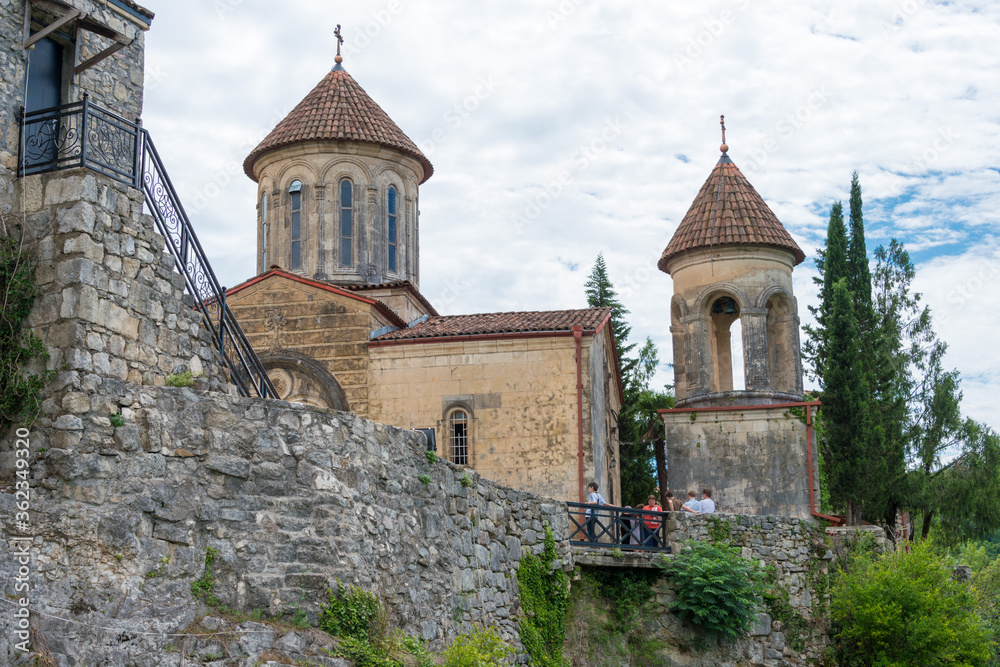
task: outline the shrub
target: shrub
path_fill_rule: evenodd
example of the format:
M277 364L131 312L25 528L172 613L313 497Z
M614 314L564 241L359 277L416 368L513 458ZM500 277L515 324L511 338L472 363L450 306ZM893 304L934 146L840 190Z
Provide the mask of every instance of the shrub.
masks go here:
M565 619L568 597L567 575L561 570L551 567L556 558L555 542L551 527L545 524L544 549L540 558L525 552L517 571L517 578L522 608L524 613L520 621L522 641L535 666L542 667L561 667L566 664L561 653L565 637Z
M461 486L466 488L472 486L473 482L471 478L467 473L460 478L460 482Z
M344 638L351 638L365 642L369 641L373 636L380 613L378 600L374 594L354 586L343 586L338 578L339 596L329 591L329 605L321 605L319 620L319 628L331 635Z
M444 653L444 667L499 667L511 664L509 659L514 653L513 648L504 642L493 627L459 635Z
M858 559L851 571L843 574L834 587L831 608L837 645L836 650L840 664L860 667L919 666L953 665L973 667L987 664L990 656L990 642L983 622L975 608L976 603L971 586L952 580L951 561L936 555L926 541L909 552L888 552L868 560Z
M425 474L422 474L418 476L418 480L425 485L429 485L432 481L432 479L429 475Z
M659 564L663 571L673 582L677 598L670 608L673 613L709 634L728 639L738 639L749 628L761 600L763 572L758 563L740 558L739 549L720 544L703 543L690 541L674 559L665 558Z
M425 458L427 459L428 463L433 464L437 462L439 458L435 452L431 450L425 450Z
M109 421L113 427L121 427L125 425L124 417L119 413L109 413Z
M167 375L165 379L165 385L172 387L191 387L195 378L201 377L201 374L196 374L189 370L180 373Z

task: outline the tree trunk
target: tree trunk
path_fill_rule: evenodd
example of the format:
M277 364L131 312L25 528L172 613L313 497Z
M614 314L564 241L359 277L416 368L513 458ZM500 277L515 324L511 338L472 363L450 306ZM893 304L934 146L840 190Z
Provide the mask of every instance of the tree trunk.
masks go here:
M927 539L931 526L934 510L927 509L924 513L922 524L921 537L923 539Z
M659 486L661 507L666 507L666 494L669 489L665 454L665 439L654 441L654 453L657 471L657 478Z
M849 499L847 502L847 526L858 527L862 525L862 513L861 504Z

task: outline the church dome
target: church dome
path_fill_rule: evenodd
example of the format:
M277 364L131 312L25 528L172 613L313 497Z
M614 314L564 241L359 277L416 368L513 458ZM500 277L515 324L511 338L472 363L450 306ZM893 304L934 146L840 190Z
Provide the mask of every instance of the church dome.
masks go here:
M433 166L416 145L391 119L388 115L363 89L339 63L314 88L253 150L244 161L244 171L252 180L257 181L253 168L258 159L268 152L284 147L305 142L322 141L365 142L392 148L416 159L422 167L421 185L433 174Z
M805 255L789 233L728 155L723 154L691 205L660 258L657 268L669 274L669 263L681 254L694 249L722 246L769 246L792 252L795 266L805 260Z

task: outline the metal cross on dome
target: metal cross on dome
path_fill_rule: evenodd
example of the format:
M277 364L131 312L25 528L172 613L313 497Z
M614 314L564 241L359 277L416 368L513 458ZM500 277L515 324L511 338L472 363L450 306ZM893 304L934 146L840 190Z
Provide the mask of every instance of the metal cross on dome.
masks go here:
M340 52L341 45L344 41L344 40L341 34L341 25L338 23L334 32L335 36L337 40L337 56L341 56L341 50Z

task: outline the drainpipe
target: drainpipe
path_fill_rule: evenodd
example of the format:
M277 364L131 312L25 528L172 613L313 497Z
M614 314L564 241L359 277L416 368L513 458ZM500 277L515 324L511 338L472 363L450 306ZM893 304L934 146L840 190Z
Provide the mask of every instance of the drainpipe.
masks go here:
M578 466L579 502L586 502L584 479L584 448L583 425L583 393L582 370L582 342L583 326L578 325L571 327L575 344L577 384L576 382L577 398Z
M812 417L812 405L805 405L806 413L807 460L809 489L809 503L812 516L825 519L839 525L843 522L842 518L817 512L816 508L815 487L815 477L813 463L814 459L813 448Z

